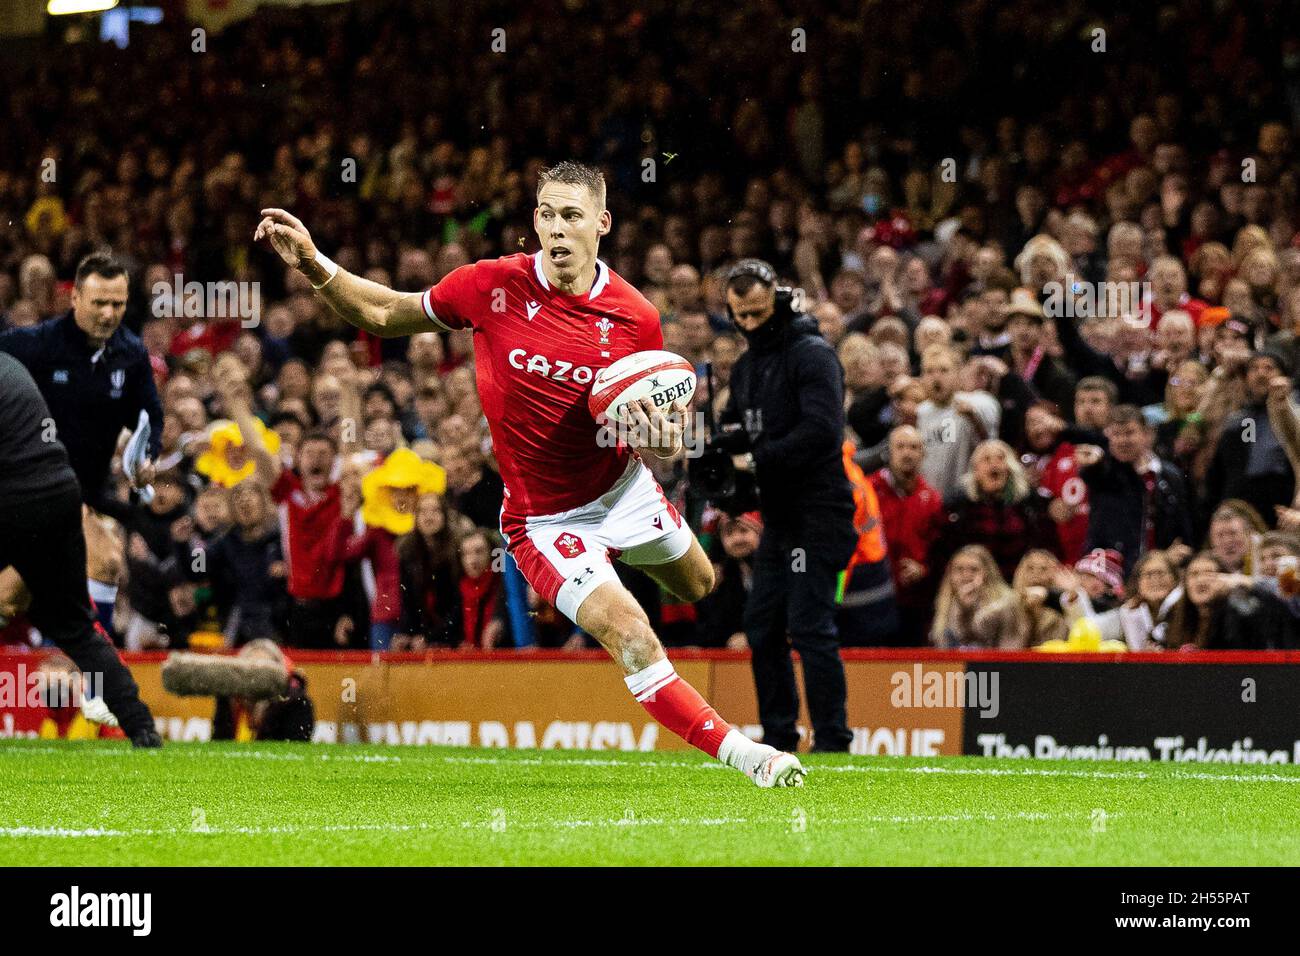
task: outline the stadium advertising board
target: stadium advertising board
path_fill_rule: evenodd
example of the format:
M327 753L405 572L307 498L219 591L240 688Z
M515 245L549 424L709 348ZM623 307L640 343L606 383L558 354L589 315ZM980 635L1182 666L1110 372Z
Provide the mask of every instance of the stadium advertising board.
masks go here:
M983 717L968 708L964 729L963 753L991 757L1212 763L1300 763L1300 667L1285 663L1160 663L1000 662L969 662L968 673L998 673L1000 690L997 714Z
M486 746L639 751L687 749L682 740L661 730L630 697L605 660L448 660L405 662L372 661L367 657L355 663L302 662L297 667L305 674L317 714L316 739L322 742ZM891 702L891 678L901 670L897 663L850 661L846 666L849 723L855 753L894 755L954 755L960 753L962 706L896 707ZM677 660L677 672L725 708L748 733L759 733L757 705L749 663L745 660ZM135 662L131 668L167 739L206 740L211 734L212 704L207 698L180 698L163 691L157 662ZM926 666L936 674L960 673L961 663ZM801 717L801 731L810 725L805 705Z
M323 658L296 660L316 709L318 741L639 751L685 749L685 742L661 730L629 695L607 661L597 657L559 660L554 658L397 661L358 655L331 662ZM964 671L961 661L920 664L851 660L846 663L849 726L853 733L852 752L859 754L933 756L961 753L963 709L959 699L926 700L900 691L901 684L929 674L939 684ZM157 717L163 737L173 740L206 740L211 738L214 703L210 697L178 697L162 689L160 655L127 655L142 696ZM759 734L757 703L749 661L732 655L730 659L677 659L676 671L720 705L747 733ZM33 714L0 709L0 727L9 727L9 735L33 735L41 723ZM799 727L807 750L809 719L804 705Z
M1043 660L1042 656L1009 654L971 660L920 652L921 661L897 655L865 660L847 651L848 717L854 754L892 756L973 756L1204 763L1300 763L1300 669L1294 662L1192 663ZM685 744L650 721L599 656L568 658L543 653L523 659L441 657L422 660L383 659L366 654L305 656L295 664L304 675L317 715L317 742L640 751L684 749ZM760 731L750 663L741 655L704 655L676 659L677 670L754 736ZM214 705L211 697L177 697L163 690L160 672L163 655L127 655L133 673L167 740L210 740ZM0 737L49 735L48 712L24 704L20 684L37 670L40 655L0 655ZM808 749L806 703L800 714L801 749Z

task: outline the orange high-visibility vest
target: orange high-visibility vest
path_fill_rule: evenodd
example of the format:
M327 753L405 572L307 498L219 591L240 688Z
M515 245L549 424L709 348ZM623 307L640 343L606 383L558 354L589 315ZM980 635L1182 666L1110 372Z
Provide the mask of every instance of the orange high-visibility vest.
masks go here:
M858 544L846 570L850 570L858 564L879 562L886 557L887 551L879 503L874 489L863 470L853 459L856 449L854 443L846 440L842 445L844 467L853 489L855 504L855 527L859 536Z

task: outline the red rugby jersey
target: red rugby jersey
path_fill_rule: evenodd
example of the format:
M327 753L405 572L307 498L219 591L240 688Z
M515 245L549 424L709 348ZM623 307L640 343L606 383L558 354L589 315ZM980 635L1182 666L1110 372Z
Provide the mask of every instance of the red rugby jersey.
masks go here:
M598 428L588 408L588 397L595 374L616 360L634 352L662 348L663 339L657 310L632 286L598 260L595 282L587 293L571 296L551 287L543 272L540 256L521 253L493 260L484 260L458 268L424 294L423 305L429 320L451 329L474 329L477 386L506 491L506 515L521 517L554 514L588 504L610 489L626 468L630 452L624 448L600 446L597 442Z
M1056 525L1063 563L1071 565L1084 556L1089 519L1090 506L1087 486L1079 476L1074 457L1075 445L1062 441L1051 454L1037 456L1032 463L1031 472L1041 490L1048 493L1052 499L1059 498L1075 509L1075 514L1068 522Z
M301 600L321 600L336 598L342 591L344 570L338 554L338 538L341 513L339 484L331 483L322 493L310 494L304 489L297 473L285 468L271 489L272 496L279 507L282 547L288 567L287 591L293 598Z

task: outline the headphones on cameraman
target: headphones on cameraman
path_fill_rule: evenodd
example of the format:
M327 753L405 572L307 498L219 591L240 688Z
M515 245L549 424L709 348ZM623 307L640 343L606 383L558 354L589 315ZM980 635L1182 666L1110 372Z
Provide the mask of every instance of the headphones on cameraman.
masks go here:
M755 258L746 258L738 261L727 273L725 289L729 289L733 282L744 277L752 277L766 287L775 287L776 296L774 304L774 315L785 309L792 311L793 288L784 286L777 286L777 272L768 262ZM730 305L724 294L724 302L727 316L734 323L735 318Z

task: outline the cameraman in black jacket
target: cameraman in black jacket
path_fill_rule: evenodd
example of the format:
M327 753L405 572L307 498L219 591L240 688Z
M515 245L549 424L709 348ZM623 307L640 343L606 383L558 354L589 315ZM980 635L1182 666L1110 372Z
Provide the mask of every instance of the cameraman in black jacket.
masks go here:
M749 641L765 744L792 751L797 745L798 696L790 652L791 645L800 652L816 751L847 751L852 736L846 725L846 686L835 624L837 580L857 546L852 491L841 459L845 423L843 372L833 348L820 336L815 320L796 311L791 289L778 289L774 268L761 260L745 259L730 271L725 295L730 315L750 346L732 370L729 402L722 416L724 433L714 438L739 454L738 466L755 472L764 531L754 560L753 584L744 620Z

